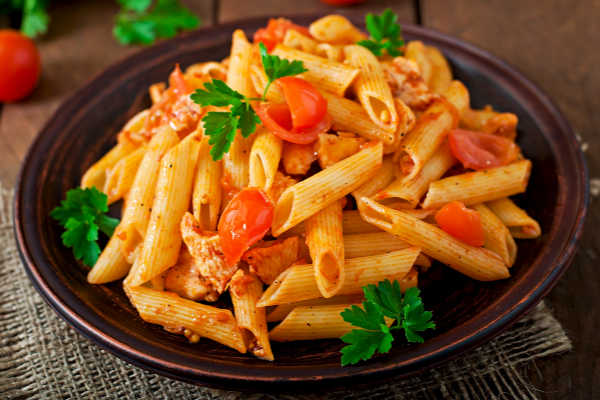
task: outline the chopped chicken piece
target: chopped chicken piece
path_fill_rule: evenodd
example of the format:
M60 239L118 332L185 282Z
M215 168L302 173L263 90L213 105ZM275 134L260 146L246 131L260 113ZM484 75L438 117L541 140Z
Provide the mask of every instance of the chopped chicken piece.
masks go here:
M315 144L315 149L318 154L318 161L322 169L326 168L360 151L361 147L366 141L365 139L355 136L351 136L346 133L340 133L339 135L329 134L319 134L318 140Z
M216 301L220 294L214 289L210 282L201 275L201 266L197 260L183 247L179 257L177 264L167 270L164 283L166 290L174 292L185 298L192 300Z
M394 96L399 98L411 108L417 110L424 110L439 96L430 90L420 74L417 64L407 58L401 57L395 57L392 62L383 63L386 78Z
M277 171L275 175L273 183L271 187L267 192L267 194L270 198L275 205L284 190L298 182L294 179L278 171Z
M308 171L313 163L316 159L315 153L312 144L297 144L288 142L284 142L282 157L282 162L286 173L292 175L305 175Z
M282 240L274 241L271 246L265 247L254 248L248 251L244 254L243 259L249 266L251 272L255 274L266 284L271 284L276 277L298 259L299 237L293 236Z
M232 276L238 268L237 264L232 266L227 265L222 250L218 234L215 232L202 231L199 224L188 211L181 220L181 231L183 240L192 256L198 264L200 273L212 286L219 294L223 292Z

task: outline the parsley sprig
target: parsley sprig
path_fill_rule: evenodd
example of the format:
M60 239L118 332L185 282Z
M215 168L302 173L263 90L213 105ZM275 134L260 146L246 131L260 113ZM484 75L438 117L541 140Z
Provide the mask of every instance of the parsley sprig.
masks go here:
M366 27L370 35L370 39L358 41L357 44L365 47L377 56L382 56L384 49L391 56L398 56L402 55L401 49L404 45L400 25L397 23L398 17L391 9L386 9L380 16L369 13L365 16Z
M275 80L283 77L296 75L307 71L301 61L289 61L274 55L269 55L264 44L260 43L259 45L262 62L268 81L263 93L262 97L247 97L229 87L226 83L221 80L215 79L204 84L204 89L198 89L191 95L191 99L196 103L202 106L230 107L229 111L212 111L207 113L202 120L204 124L205 133L210 136L209 142L212 146L210 152L212 159L216 161L221 159L229 150L238 128L243 137L247 137L254 133L257 125L262 122L251 106L251 101L266 101L266 95L270 86Z
M107 196L94 187L86 189L76 188L68 191L65 200L61 201L61 205L52 210L50 216L61 224L65 230L60 237L66 247L71 248L76 259L82 259L83 263L91 267L96 263L100 253L100 248L97 242L99 230L111 237L120 220L104 215L108 211Z
M350 308L344 310L341 314L344 320L361 329L354 329L340 338L347 344L341 351L342 355L341 362L343 366L350 364L355 364L362 360L368 360L377 352L386 353L390 350L394 339L391 331L403 329L408 342L422 343L424 339L418 333L430 329L435 329L435 324L431 319L433 314L429 311L425 311L419 288L409 288L403 296L398 280L391 283L387 278L376 285L371 284L363 287L365 299L361 308L355 305ZM395 320L390 326L386 322L386 317Z
M153 0L117 0L122 8L117 16L113 32L116 39L121 43L126 45L131 44L149 44L154 42L158 38L169 38L175 36L178 31L184 29L195 29L200 23L199 18L193 14L177 0L157 0L152 7Z

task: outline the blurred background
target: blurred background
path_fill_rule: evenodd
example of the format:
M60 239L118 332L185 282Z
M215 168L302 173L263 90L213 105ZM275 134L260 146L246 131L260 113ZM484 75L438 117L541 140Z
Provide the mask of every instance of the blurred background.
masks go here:
M389 7L398 15L401 22L421 25L458 37L489 51L517 68L549 94L570 120L586 152L591 177L600 176L600 142L595 135L600 129L600 53L597 48L600 38L600 0L561 1L503 0L476 1L468 0L367 0L363 1L341 0L182 0L179 8L161 10L180 21L163 28L164 36L171 36L183 28L203 27L260 15L288 15L296 13L379 12ZM33 93L21 101L0 104L0 181L9 186L14 185L20 165L30 143L46 121L64 99L113 62L137 51L153 41L164 40L148 33L149 21L160 16L138 15L136 8L143 9L151 0L70 0L0 0L0 28L22 29L33 38L41 59L41 78ZM550 294L548 302L572 339L575 351L557 358L540 361L529 372L529 378L548 398L564 398L570 393L578 393L577 398L592 398L599 393L592 388L600 374L597 363L600 358L600 344L596 339L599 328L600 313L594 305L600 297L600 280L596 279L596 265L600 250L600 238L590 233L590 226L600 219L600 207L590 207L588 228L573 266ZM592 179L592 195L600 193L600 180ZM0 51L0 69L3 62Z

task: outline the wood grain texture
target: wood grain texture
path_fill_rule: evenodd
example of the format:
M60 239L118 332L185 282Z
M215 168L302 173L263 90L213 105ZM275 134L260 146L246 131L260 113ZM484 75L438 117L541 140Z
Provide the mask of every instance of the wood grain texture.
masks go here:
M3 105L0 116L0 181L12 186L18 173L21 161L34 137L62 101L94 76L111 64L127 55L138 51L141 47L120 45L113 37L112 32L115 16L119 9L115 1L63 1L52 2L50 10L51 21L48 33L36 41L42 60L42 75L38 86L31 97L22 102ZM185 2L201 18L205 25L212 25L212 0Z
M329 13L344 12L347 10L354 12L379 12L388 7L392 8L399 17L400 21L415 23L415 13L412 0L370 0L365 3L343 8L329 5L323 3L319 0L299 0L295 1L283 0L220 0L219 22L226 22L238 19L257 16L298 13L309 13L316 12Z
M485 49L514 65L549 94L567 116L576 131L589 146L586 154L591 178L600 176L600 140L597 135L600 130L600 74L597 67L600 59L596 44L600 41L600 26L597 22L600 15L600 0L566 2L559 0L552 0L541 3L531 0L510 1L500 0L477 2L466 0L454 0L450 13L445 0L422 0L423 25L460 37ZM538 361L529 368L529 379L539 390L540 397L548 399L592 399L600 396L597 384L600 379L600 343L597 339L600 328L600 312L596 306L600 300L600 280L596 279L600 252L600 238L593 230L600 222L600 210L597 198L592 200L586 228L578 253L572 266L547 298L556 315L573 341L574 350L566 355Z

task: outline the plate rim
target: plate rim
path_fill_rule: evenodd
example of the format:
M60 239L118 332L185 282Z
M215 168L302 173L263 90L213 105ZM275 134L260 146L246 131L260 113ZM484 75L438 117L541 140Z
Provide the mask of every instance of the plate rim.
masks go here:
M341 383L356 379L364 380L377 375L382 377L394 375L409 376L430 367L444 363L487 341L507 328L542 299L552 288L568 268L575 254L578 242L582 234L585 218L589 205L589 184L587 164L571 126L560 110L547 95L518 70L499 58L480 48L461 39L424 27L403 22L403 29L408 35L443 43L461 52L465 52L504 72L506 79L523 85L529 94L553 115L553 123L573 141L575 146L575 161L581 169L578 184L583 191L576 216L562 253L553 260L553 269L528 292L528 296L514 304L511 309L499 312L499 317L473 334L453 342L448 346L411 361L407 366L390 360L382 367L370 367L363 365L359 368L335 368L336 373L313 377L303 376L299 378L280 375L275 377L258 374L241 376L237 374L203 371L148 355L102 332L98 327L94 326L62 299L51 287L34 262L25 238L23 210L20 203L23 196L23 188L28 166L45 132L61 115L62 110L95 83L111 73L142 58L144 54L165 49L167 54L178 50L174 44L186 38L197 37L203 34L215 36L220 32L230 32L243 24L259 26L272 15L242 19L195 30L146 48L118 60L90 79L62 102L38 133L21 165L13 203L13 214L14 230L20 256L29 278L47 303L71 326L98 345L130 363L178 380L224 388L247 389L247 383L267 384L270 390L290 387L299 388L309 382L321 384ZM286 14L290 18L318 18L325 13ZM352 18L364 14L356 12L343 13ZM175 50L167 51L173 46Z

